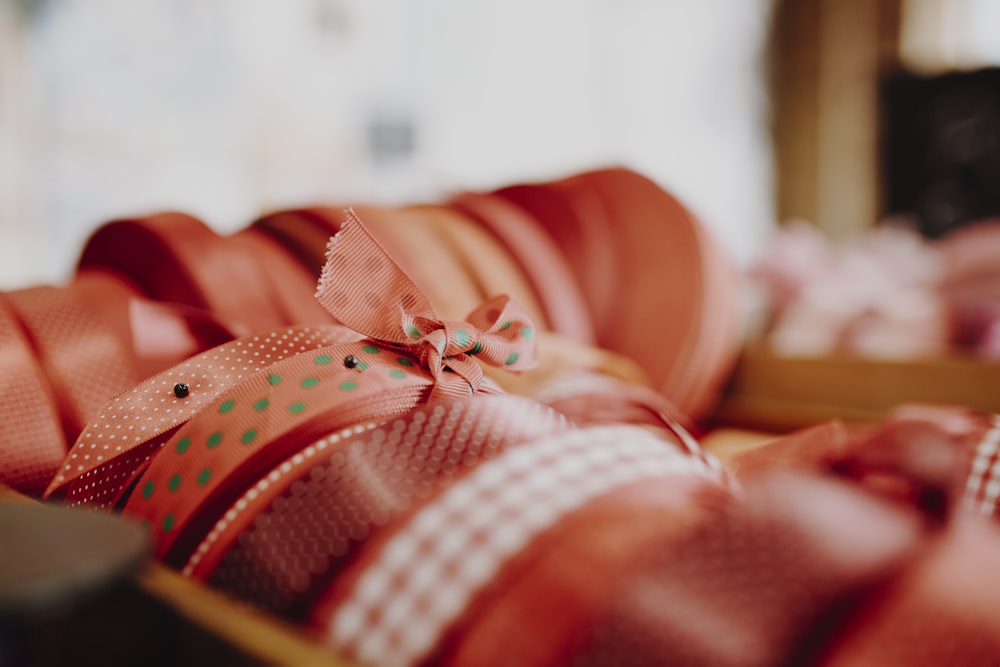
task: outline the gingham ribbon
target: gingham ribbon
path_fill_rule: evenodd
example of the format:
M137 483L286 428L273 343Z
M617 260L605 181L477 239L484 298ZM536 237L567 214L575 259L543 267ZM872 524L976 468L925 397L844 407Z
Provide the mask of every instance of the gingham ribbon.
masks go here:
M480 466L418 512L399 532L386 542L337 607L326 628L326 640L333 648L344 651L366 664L402 667L419 664L475 597L518 551L569 513L605 493L645 479L669 477L673 475L707 475L703 465L667 446L651 433L635 426L619 425L567 431L525 443Z
M372 339L409 350L429 370L435 381L434 394L459 396L477 393L483 378L483 372L476 360L514 371L528 370L536 366L533 323L505 295L492 298L477 308L462 322L440 320L428 298L371 234L353 211L347 210L347 219L329 243L326 262L321 275L316 295L317 299L338 321Z
M1000 502L1000 415L993 415L991 427L984 435L976 447L965 489L964 503L967 508L984 515L995 516L998 502Z

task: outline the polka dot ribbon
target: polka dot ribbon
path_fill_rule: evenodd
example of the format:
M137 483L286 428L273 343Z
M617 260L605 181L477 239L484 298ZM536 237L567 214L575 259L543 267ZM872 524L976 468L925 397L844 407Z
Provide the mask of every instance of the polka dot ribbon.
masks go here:
M501 578L510 564L568 516L606 494L644 480L657 478L664 486L705 472L698 462L665 445L657 436L633 425L614 425L570 430L539 437L507 449L458 480L420 509L401 527L357 560L361 568L339 578L318 602L311 624L322 628L328 645L363 664L407 667L426 663L440 641L458 624L479 595Z
M172 565L179 565L204 533L237 495L278 463L318 437L360 424L399 417L426 401L434 384L426 369L417 366L411 354L362 341L334 345L284 359L244 379L222 393L170 436L143 474L125 504L122 513L149 523L156 541L154 555Z
M400 528L409 512L429 500L441 488L465 475L482 462L497 457L507 448L572 428L561 414L521 397L498 395L473 399L451 399L418 408L388 423L360 425L324 436L279 464L244 493L220 518L189 557L183 573L203 580L259 607L299 621L291 611L307 602L331 577L336 576L369 537ZM286 546L280 552L273 549L275 543Z
M110 508L174 432L225 392L256 373L280 361L313 350L358 339L358 334L344 327L327 325L320 327L305 326L275 329L229 342L192 357L183 363L158 374L114 397L86 426L53 478L45 495L49 498L62 498L68 503Z
M0 365L3 369L3 381L0 385L0 404L3 408L0 436L0 483L26 494L38 495L59 465L66 451L65 437L59 426L59 413L51 388L16 312L4 296L0 294Z
M475 394L482 382L483 372L476 360L513 371L528 370L537 366L533 326L529 318L513 305L507 295L494 297L476 309L462 322L440 320L428 298L371 234L354 212L348 209L347 219L336 236L331 239L316 296L320 303L341 323L375 340L394 346L408 349L431 374L435 381L432 398Z

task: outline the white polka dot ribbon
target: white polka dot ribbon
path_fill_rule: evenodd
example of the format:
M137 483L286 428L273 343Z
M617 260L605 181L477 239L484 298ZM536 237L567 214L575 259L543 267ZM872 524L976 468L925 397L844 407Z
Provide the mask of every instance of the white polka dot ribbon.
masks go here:
M156 375L116 396L91 420L79 437L46 491L46 497L66 496L68 503L110 507L137 470L151 459L167 435L241 380L282 359L332 344L357 340L361 337L345 327L331 325L318 327L302 326L273 330L233 341L200 354L173 368ZM177 384L185 385L185 392L176 391Z
M291 618L315 586L324 587L331 576L335 576L368 537L380 534L388 523L419 509L432 494L506 449L571 427L559 413L521 397L499 395L447 400L432 406L426 405L383 425L367 424L331 434L307 446L263 476L222 515L189 558L182 572L203 580L257 606Z

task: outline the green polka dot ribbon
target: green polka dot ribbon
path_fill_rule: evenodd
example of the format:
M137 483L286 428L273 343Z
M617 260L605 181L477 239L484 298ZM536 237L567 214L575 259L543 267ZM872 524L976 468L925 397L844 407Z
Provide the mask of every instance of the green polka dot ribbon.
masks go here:
M429 300L374 238L353 211L349 211L347 219L329 245L327 261L321 275L317 296L320 303L339 321L375 341L408 349L423 367L428 369L436 384L431 397L468 395L469 387L481 387L483 372L477 361L514 371L528 370L536 366L534 327L530 319L505 296L494 297L471 312L464 321L443 321L438 317ZM356 297L344 299L344 293Z
M294 432L296 438L318 437L324 432L403 414L425 400L493 390L484 381L479 361L518 371L535 366L532 324L506 297L495 297L472 312L465 321L440 321L424 295L374 241L359 221L349 219L331 245L331 256L320 283L318 298L339 320L365 338L302 350L293 356L272 362L204 403L201 411L169 438L138 481L139 492L128 496L123 512L150 522L157 557L171 562L180 555L214 510L210 499L237 479L251 479Z
M164 443L124 504L123 512L141 520L149 520L156 557L169 561L180 557L191 536L201 529L201 521L216 511L211 500L214 494L261 473L273 452L288 444L291 434L306 441L366 421L376 422L405 413L426 399L434 383L428 371L406 350L386 346L367 338L306 351L276 362L217 396Z
M339 325L285 327L264 331L229 342L193 356L184 362L149 378L114 398L92 418L77 440L75 453L86 455L67 456L63 467L54 476L45 495L54 499L62 498L67 504L85 504L92 507L111 509L135 478L132 473L158 452L165 434L183 424L209 405L221 418L229 415L236 405L217 400L226 391L277 362L317 349L358 340L358 333ZM172 443L179 453L196 450L199 443L182 440ZM175 395L173 386L180 382L188 384L191 392L182 398ZM269 386L279 386L284 379L279 372L268 376ZM127 440L117 438L124 426L130 435ZM113 441L114 447L104 446Z

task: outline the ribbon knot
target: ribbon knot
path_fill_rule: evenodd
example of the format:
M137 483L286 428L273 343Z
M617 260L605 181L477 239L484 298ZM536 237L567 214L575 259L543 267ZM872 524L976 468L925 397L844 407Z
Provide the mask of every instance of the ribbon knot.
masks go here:
M533 323L506 295L493 297L472 311L464 321L441 321L427 297L373 236L352 210L347 210L347 219L329 243L326 263L321 274L316 296L320 303L341 323L376 341L407 349L429 370L436 383L434 393L440 395L465 395L477 393L484 375L478 361L513 371L527 370L537 366Z

